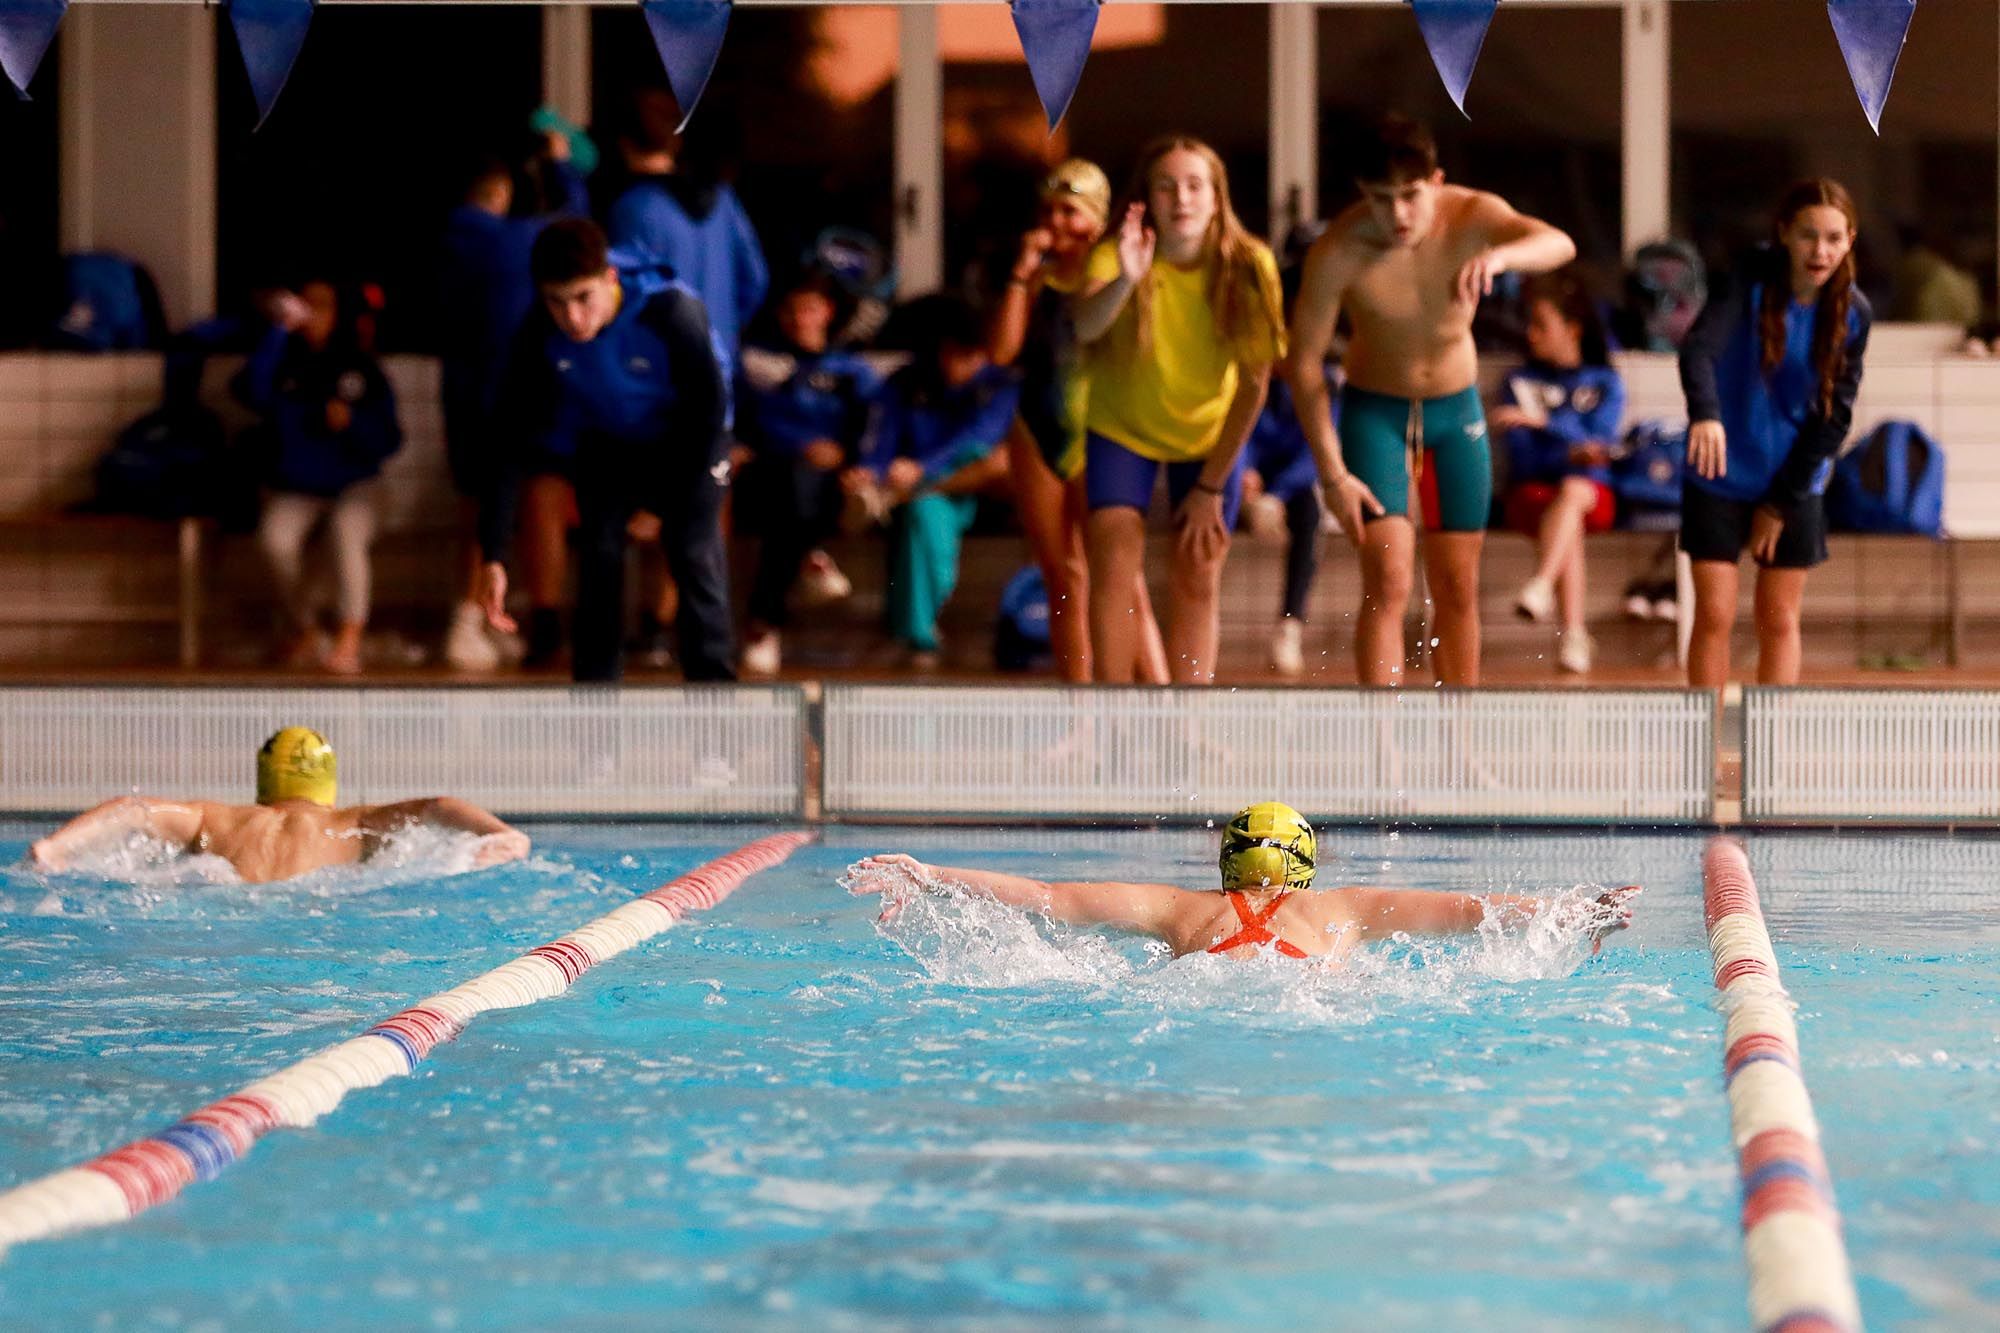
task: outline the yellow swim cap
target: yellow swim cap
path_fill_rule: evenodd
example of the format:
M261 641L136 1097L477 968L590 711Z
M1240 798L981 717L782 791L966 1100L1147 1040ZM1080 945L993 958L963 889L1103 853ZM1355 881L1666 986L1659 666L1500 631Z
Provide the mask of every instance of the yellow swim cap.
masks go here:
M336 795L336 758L333 749L323 736L310 728L294 726L282 729L271 736L258 751L256 796L257 804L266 805L289 799L302 799L330 807L334 806Z
M1312 828L1297 811L1282 803L1262 802L1244 809L1229 822L1223 833L1218 864L1224 890L1280 885L1293 889L1309 888L1315 873L1316 840Z

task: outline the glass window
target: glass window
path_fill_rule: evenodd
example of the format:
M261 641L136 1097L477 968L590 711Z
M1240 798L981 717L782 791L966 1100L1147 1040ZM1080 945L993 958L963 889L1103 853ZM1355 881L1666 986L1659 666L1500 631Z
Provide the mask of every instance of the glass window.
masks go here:
M331 266L339 275L379 280L389 294L381 338L391 351L424 347L429 339L437 236L479 154L506 151L527 134L527 119L540 100L540 12L532 6L320 6L296 65L267 123L253 132L256 111L232 33L218 23L219 283L222 308L237 308L256 285L297 280L300 265Z
M1917 270L1902 265L1918 244L1976 281L1989 306L1995 281L1996 202L1995 127L2000 121L2000 73L1992 54L2000 43L2000 10L1992 5L1918 5L1878 137L1867 126L1824 10L1785 0L1736 0L1728 4L1679 4L1672 8L1673 212L1675 231L1694 240L1711 262L1728 262L1735 250L1768 234L1773 201L1794 178L1823 174L1838 178L1854 195L1862 218L1858 255L1861 284L1881 313L1897 316L1915 310Z
M1329 216L1354 201L1352 145L1380 115L1393 110L1424 119L1434 131L1447 179L1495 192L1523 211L1562 228L1576 240L1580 258L1608 274L1621 260L1622 18L1617 7L1545 7L1502 4L1491 23L1462 115L1447 95L1407 6L1328 5L1318 10L1321 209Z
M23 346L35 339L52 312L46 307L58 244L58 170L57 125L59 52L52 44L29 87L30 101L16 98L10 85L0 84L0 161L8 164L0 174L0 349Z

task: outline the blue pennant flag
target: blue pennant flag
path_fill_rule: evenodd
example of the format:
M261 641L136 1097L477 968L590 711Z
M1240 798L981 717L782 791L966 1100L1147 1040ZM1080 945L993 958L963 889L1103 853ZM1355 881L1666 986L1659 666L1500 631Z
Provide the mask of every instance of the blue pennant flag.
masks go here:
M313 12L313 0L228 0L229 14L258 110L258 127L265 121L286 82L304 42Z
M641 7L650 28L673 93L682 115L680 128L684 129L713 71L725 35L731 12L731 0L641 0Z
M1034 86L1045 110L1051 131L1059 124L1073 98L1089 54L1101 0L1011 0L1012 15Z
M1879 134L1880 122L1917 0L1828 0L1828 14L1857 94L1871 127Z
M53 38L66 9L67 0L0 0L0 69L23 96Z
M1463 113L1465 96L1489 25L1499 0L1409 0L1435 65L1453 101Z

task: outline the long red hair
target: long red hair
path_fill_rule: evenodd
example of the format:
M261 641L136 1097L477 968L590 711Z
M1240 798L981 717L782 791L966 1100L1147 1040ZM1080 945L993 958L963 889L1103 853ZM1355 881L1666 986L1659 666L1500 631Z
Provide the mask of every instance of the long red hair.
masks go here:
M1816 406L1823 412L1831 403L1834 385L1845 369L1848 339L1847 329L1853 298L1856 269L1852 238L1858 231L1858 220L1852 197L1843 185L1831 178L1821 177L1795 182L1781 197L1775 215L1774 234L1781 233L1803 210L1813 207L1832 207L1842 212L1850 229L1850 246L1843 259L1821 287L1817 301L1811 363L1817 385ZM1785 315L1791 298L1788 255L1786 272L1766 285L1759 314L1762 373L1768 378L1783 360L1786 344Z
M1128 189L1128 200L1147 204L1150 198L1150 174L1159 161L1171 152L1185 150L1201 158L1209 171L1216 199L1216 210L1203 245L1203 262L1207 270L1207 293L1223 342L1233 344L1253 338L1257 320L1264 322L1274 336L1286 327L1282 309L1276 307L1259 274L1256 254L1262 244L1249 233L1233 210L1225 165L1214 149L1202 141L1185 135L1165 135L1150 142L1142 149ZM1143 280L1134 290L1138 347L1149 350L1152 336L1152 282Z

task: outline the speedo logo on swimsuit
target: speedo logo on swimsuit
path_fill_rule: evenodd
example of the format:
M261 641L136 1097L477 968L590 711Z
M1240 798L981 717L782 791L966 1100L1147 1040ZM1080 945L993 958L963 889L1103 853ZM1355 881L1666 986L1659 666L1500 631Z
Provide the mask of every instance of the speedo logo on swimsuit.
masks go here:
M1470 440L1476 440L1486 435L1486 423L1482 420L1466 423L1462 428L1466 437Z

